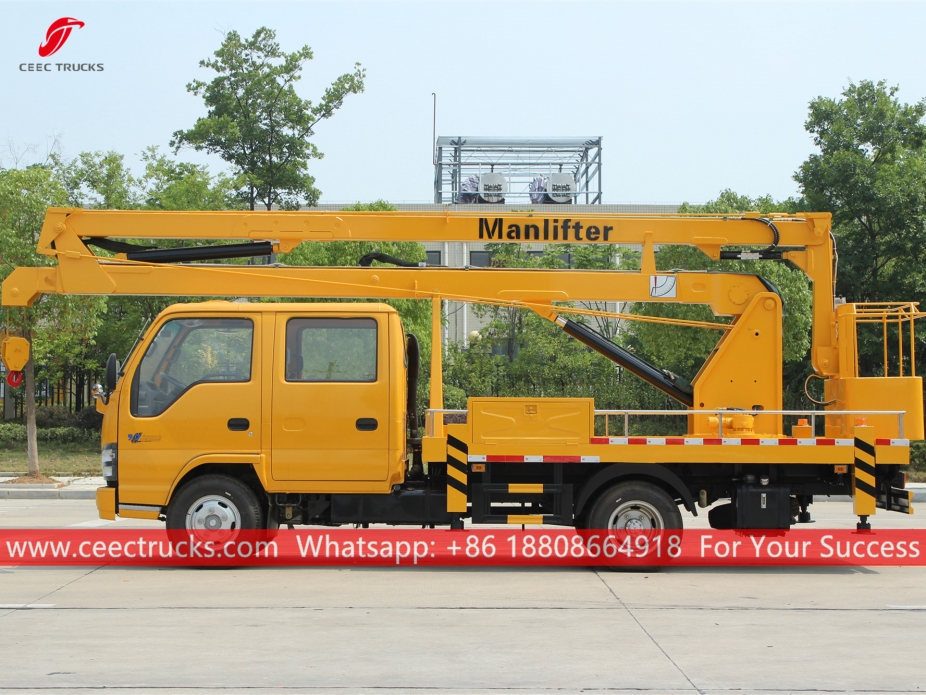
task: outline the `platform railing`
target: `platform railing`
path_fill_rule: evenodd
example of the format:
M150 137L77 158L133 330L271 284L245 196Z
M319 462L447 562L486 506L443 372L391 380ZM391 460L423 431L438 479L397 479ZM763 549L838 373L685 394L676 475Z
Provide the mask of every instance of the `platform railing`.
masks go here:
M816 433L816 423L818 417L828 418L848 415L855 416L896 416L898 420L898 432L899 438L904 438L904 424L903 419L906 411L876 411L854 410L832 411L804 410L763 410L759 411L722 409L690 410L594 410L594 416L605 416L605 436L611 436L609 424L611 416L618 416L623 418L623 436L629 436L629 416L647 416L654 415L669 416L712 415L718 417L718 437L723 437L723 416L748 415L754 416L773 415L804 417L810 420L811 432Z
M839 411L797 410L766 410L756 411L721 409L698 410L694 409L686 410L594 410L594 417L605 417L605 432L603 436L615 436L610 433L610 417L623 417L623 434L618 436L630 437L630 416L683 416L712 415L718 418L718 437L723 437L723 416L744 415L758 416L767 415L775 415L803 417L810 421L811 432L815 434L818 416L824 418L846 416L896 416L898 420L898 438L904 439L904 416L906 411L845 410ZM426 415L425 432L427 436L433 436L435 416L449 414L467 414L468 410L428 409Z

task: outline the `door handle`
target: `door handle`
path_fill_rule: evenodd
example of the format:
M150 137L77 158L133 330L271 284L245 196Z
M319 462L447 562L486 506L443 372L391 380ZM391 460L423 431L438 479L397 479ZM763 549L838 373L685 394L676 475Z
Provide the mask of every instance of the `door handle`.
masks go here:
M376 419L372 418L361 418L356 421L356 428L360 431L375 431L378 427L378 423Z
M249 429L250 424L248 419L244 418L232 418L228 420L227 426L229 430L234 431L245 431Z

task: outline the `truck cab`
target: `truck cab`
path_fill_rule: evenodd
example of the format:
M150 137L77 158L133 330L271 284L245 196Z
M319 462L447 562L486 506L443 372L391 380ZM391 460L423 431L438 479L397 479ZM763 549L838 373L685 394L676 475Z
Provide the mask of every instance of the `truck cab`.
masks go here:
M168 520L168 526L188 526L190 509L177 507L178 496L192 486L201 497L218 500L237 491L245 510L256 506L246 493L252 491L258 510L237 522L240 527L266 526L272 495L388 494L406 475L406 405L407 363L405 338L397 312L387 304L254 303L212 302L172 305L158 317L121 370L120 377L105 403L98 399L98 408L103 414L103 460L107 487L99 490L98 503L101 515ZM234 491L223 490L221 479L236 482Z

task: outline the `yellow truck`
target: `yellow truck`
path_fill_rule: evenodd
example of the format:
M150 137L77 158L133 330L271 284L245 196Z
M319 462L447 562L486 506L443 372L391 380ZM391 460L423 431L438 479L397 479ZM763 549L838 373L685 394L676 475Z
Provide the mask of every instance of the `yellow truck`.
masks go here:
M860 529L878 509L913 513L901 468L909 462L909 440L923 439L923 393L913 357L916 303L860 304L838 302L834 294L835 249L828 214L691 216L613 215L571 206L568 212L177 212L48 210L38 244L39 252L57 258L55 266L16 269L2 284L4 306L29 306L42 293L280 298L408 298L432 301L431 396L422 431L415 398L419 358L416 338L406 335L397 312L386 304L211 301L174 305L160 314L121 368L112 355L96 407L103 413L102 456L105 485L96 495L100 515L165 520L169 529L274 528L281 524L396 524L461 527L466 518L473 524L552 524L590 528L651 529L682 528L682 512L711 506L710 523L716 528L784 528L809 519L814 495L852 495ZM599 411L590 398L469 398L466 411L446 411L442 394L441 301L482 302L528 309L560 325L565 332L678 401L683 408L666 411ZM290 251L300 244L334 240L605 244L637 245L643 252L639 271L609 271L431 267L389 258L397 267L300 267L206 262ZM656 245L692 245L711 258L788 261L811 278L813 299L811 358L816 375L824 380L825 409L803 412L782 408L782 301L776 287L756 274L656 269ZM691 381L644 361L583 324L578 301L703 303L730 322L659 321L699 326L720 335L714 351ZM859 323L877 323L884 332L884 374L859 376L856 333ZM677 436L634 436L634 419L656 415L677 419ZM152 248L145 240L184 240L183 248ZM22 366L22 344L7 344L5 355ZM888 374L889 350L900 351L897 374Z

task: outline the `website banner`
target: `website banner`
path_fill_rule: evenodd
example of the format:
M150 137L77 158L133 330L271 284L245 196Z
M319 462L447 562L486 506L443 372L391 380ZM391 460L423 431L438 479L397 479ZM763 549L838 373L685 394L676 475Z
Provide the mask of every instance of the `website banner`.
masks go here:
M304 530L214 532L116 529L9 529L0 531L0 566L379 566L412 567L457 566L730 566L926 565L926 530L853 531L849 530L703 530L625 531L558 529L489 529L469 530L373 529L312 528Z

